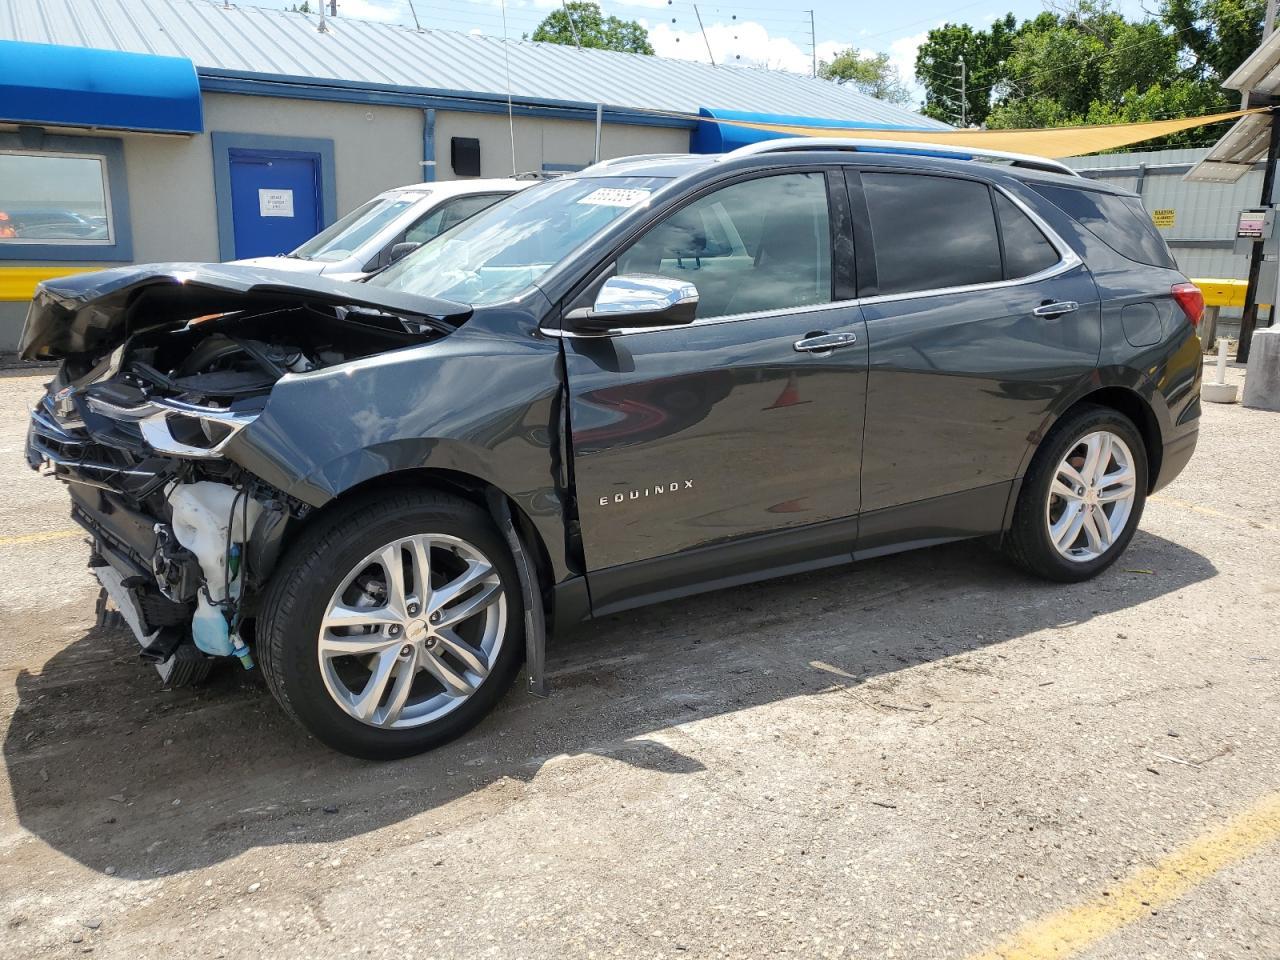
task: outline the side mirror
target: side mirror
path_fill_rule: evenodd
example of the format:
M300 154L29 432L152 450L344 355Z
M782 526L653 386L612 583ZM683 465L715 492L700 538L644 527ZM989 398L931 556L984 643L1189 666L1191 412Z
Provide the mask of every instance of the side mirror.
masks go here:
M695 318L699 297L695 284L688 281L653 275L629 275L609 277L601 287L592 308L579 308L568 313L565 318L577 329L600 332L629 327L652 327L691 323Z
M423 244L416 242L400 242L392 246L389 255L389 264L396 262L419 248Z

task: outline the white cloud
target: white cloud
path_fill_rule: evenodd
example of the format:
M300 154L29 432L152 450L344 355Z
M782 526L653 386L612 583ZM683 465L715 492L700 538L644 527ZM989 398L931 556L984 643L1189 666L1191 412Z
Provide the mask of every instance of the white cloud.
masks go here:
M915 84L915 63L919 48L927 39L929 31L925 30L913 35L902 37L891 42L887 51L892 65L896 67L903 80L909 84Z
M712 23L706 26L706 41L700 31L675 29L671 24L663 23L653 26L642 20L649 32L650 40L659 56L708 62L707 41L718 64L758 66L804 74L812 72L812 58L810 52L789 38L771 35L765 27L751 20L732 24ZM822 41L817 46L818 60L829 60L852 44L833 41Z
M401 21L400 12L396 5L382 0L338 0L338 10L340 15L358 19L389 23Z

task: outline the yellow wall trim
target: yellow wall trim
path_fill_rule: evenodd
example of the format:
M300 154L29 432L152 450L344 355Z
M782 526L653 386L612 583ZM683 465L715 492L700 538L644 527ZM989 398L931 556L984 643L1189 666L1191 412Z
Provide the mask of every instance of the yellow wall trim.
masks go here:
M36 285L43 280L103 269L101 266L55 266L28 266L8 267L0 267L0 301L29 301L33 296Z

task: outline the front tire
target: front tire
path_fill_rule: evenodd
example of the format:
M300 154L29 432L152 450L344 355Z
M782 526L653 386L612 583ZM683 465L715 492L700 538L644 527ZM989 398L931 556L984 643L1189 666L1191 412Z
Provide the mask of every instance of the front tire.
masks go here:
M1048 433L1034 457L1021 487L1011 527L1005 539L1005 550L1016 563L1040 577L1059 582L1080 582L1094 577L1115 562L1131 540L1141 517L1148 487L1148 462L1142 438L1132 421L1113 409L1087 404L1067 414Z
M429 750L466 732L494 706L513 680L521 661L523 612L516 571L503 540L486 513L465 500L433 492L395 492L322 517L291 548L274 575L258 625L258 656L269 687L286 712L318 739L338 751L365 759L396 759Z

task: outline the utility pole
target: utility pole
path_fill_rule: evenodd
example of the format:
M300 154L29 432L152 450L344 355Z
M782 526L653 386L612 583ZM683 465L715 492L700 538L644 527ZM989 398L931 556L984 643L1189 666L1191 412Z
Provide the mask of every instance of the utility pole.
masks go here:
M814 9L807 10L809 15L811 32L812 69L814 79L818 76L817 58L816 51L816 34L814 14ZM1269 0L1274 4L1278 0Z
M967 103L966 84L967 72L965 60L962 57L957 61L960 68L960 99L961 129L967 128Z
M1268 0L1263 28L1262 39L1265 41L1274 30L1274 23L1277 13L1277 0Z
M336 19L337 15L337 0L330 0L329 4L330 10L330 16ZM320 1L323 3L323 0Z

